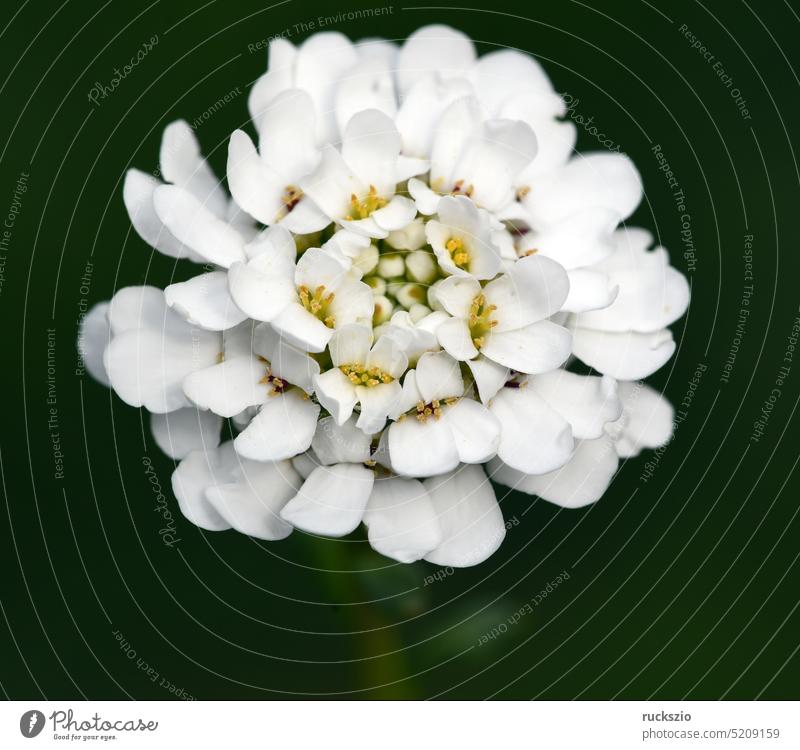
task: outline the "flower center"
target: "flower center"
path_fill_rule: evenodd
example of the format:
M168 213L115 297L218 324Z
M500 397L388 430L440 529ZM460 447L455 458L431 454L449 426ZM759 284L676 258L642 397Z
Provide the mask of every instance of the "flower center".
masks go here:
M424 423L430 418L439 419L442 414L442 406L445 405L449 406L457 402L458 398L449 398L441 400L434 400L426 404L421 399L416 406L416 410L411 412L415 415L418 421Z
M285 210L285 214L290 213L297 205L304 195L301 189L293 185L287 185L284 190L281 200Z
M374 185L370 185L368 193L361 201L355 194L351 194L350 202L351 206L347 218L349 220L355 220L364 219L370 216L373 212L386 206L388 202L386 198L379 196Z
M471 259L469 252L464 246L463 239L456 237L452 237L446 242L446 247L455 265L462 270L467 270Z
M359 386L374 387L378 385L391 383L394 379L390 374L383 371L376 367L366 368L363 364L354 363L342 365L339 368L355 386Z
M334 299L335 295L332 291L326 295L324 285L319 286L312 292L306 285L301 285L298 289L298 293L301 303L305 309L324 323L329 328L335 328L335 319L329 309Z
M290 383L272 374L269 361L259 355L258 359L266 364L266 370L265 374L259 382L260 384L271 385L272 389L269 394L271 396L282 394L290 387Z
M471 338L476 348L480 349L484 343L486 335L497 325L498 321L491 318L491 314L497 309L495 305L486 305L485 295L481 293L474 298L470 307L468 322Z

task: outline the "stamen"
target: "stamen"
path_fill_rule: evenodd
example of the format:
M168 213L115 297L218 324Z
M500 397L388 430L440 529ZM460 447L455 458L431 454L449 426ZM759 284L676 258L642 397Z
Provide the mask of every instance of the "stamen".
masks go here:
M296 289L302 305L305 309L324 323L329 328L335 328L335 320L334 315L330 314L329 307L335 298L335 293L331 292L325 295L325 285L320 285L312 293L306 286L302 285Z
M301 189L293 185L287 185L281 198L284 209L283 217L293 210L303 197L304 193Z
M368 369L362 364L358 363L352 363L339 366L339 368L348 378L354 386L364 386L370 388L383 384L393 383L394 379L390 374L383 371L376 367L372 367Z
M446 242L446 247L455 265L462 270L467 270L471 259L469 252L464 246L463 239L456 237L452 237Z
M355 193L351 194L350 201L351 206L347 218L349 220L355 220L364 219L368 217L375 211L386 206L389 203L387 199L377 194L377 190L374 185L370 185L368 193L361 201Z
M475 347L480 349L485 342L485 336L498 324L497 320L492 318L491 314L497 309L496 305L486 305L485 295L481 293L473 299L470 308L468 318L468 324L472 340Z

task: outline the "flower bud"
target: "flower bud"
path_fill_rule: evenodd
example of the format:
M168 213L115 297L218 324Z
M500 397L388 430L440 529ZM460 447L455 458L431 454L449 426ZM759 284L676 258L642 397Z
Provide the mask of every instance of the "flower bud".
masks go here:
M408 254L405 262L406 264L407 274L411 280L425 284L429 284L436 278L437 272L437 265L433 255L429 252L421 250L417 250Z
M386 239L387 244L396 249L401 250L416 250L426 244L425 225L421 218L417 218L401 230L396 230L390 233Z
M361 271L365 275L372 272L378 264L379 260L379 253L378 248L374 245L370 243L353 261L353 266Z
M432 312L430 308L423 304L413 304L409 309L409 316L413 323L417 323Z
M402 276L405 274L405 264L401 255L397 254L385 254L380 257L377 268L377 273L381 276L386 279Z
M397 301L408 310L413 304L423 304L427 297L425 287L419 284L411 283L407 283L398 290L396 294Z
M372 275L362 278L362 281L370 287L375 295L384 295L386 292L387 284L385 280L379 276Z
M394 307L393 303L384 295L376 295L374 298L373 325L376 326L384 323L389 320L392 314Z

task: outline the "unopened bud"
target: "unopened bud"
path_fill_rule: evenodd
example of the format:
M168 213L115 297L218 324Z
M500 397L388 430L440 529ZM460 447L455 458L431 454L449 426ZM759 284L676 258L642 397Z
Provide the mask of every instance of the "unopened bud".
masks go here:
M379 253L378 249L375 245L369 244L353 261L353 266L357 268L365 275L373 271L378 264L379 260Z
M416 250L426 244L425 226L423 221L418 218L413 221L401 230L396 230L390 233L386 239L387 244L396 249L401 250Z
M386 291L387 285L386 281L381 277L376 275L372 275L362 279L362 281L370 287L375 295L384 295Z
M425 302L426 298L426 292L425 287L419 284L411 283L407 283L398 290L396 294L397 301L408 310L413 304L421 304Z
M381 256L378 262L377 271L379 275L386 279L404 276L405 272L405 264L403 258L398 254L387 254Z
M376 295L374 298L373 325L376 326L386 322L390 319L395 305L384 295Z
M423 304L413 304L409 309L409 316L413 323L416 323L428 315L432 312L430 308Z
M433 255L429 252L421 250L417 250L408 254L405 262L406 264L407 274L411 280L425 284L431 283L435 278L437 274L437 265Z

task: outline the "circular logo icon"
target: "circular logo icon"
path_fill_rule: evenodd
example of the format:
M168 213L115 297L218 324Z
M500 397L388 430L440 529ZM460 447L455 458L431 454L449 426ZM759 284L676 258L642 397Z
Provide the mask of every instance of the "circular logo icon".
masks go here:
M32 738L37 736L43 730L45 723L45 715L40 711L34 709L24 712L20 720L20 730L23 736L27 738Z

